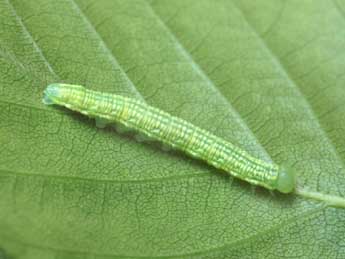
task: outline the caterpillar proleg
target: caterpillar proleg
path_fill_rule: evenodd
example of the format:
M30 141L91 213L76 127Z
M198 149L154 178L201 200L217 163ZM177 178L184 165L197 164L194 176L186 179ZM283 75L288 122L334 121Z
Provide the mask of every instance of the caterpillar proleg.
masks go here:
M157 108L148 105L144 102L139 100L118 95L89 90L79 85L64 84L56 83L48 86L44 92L43 102L48 105L55 104L63 106L91 117L96 118L98 126L103 127L108 123L118 123L126 127L175 149L183 151L191 156L205 161L209 164L247 182L264 187L270 190L275 190L285 193L293 192L295 188L295 170L275 164L267 162L254 157L242 149L223 139L180 118L171 115Z

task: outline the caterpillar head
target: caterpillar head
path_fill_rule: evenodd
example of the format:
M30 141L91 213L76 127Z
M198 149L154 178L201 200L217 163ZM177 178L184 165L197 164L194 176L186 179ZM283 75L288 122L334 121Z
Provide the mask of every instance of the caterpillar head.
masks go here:
M80 97L79 95L75 94L75 93L80 91L84 89L82 86L76 85L72 85L59 83L56 83L48 85L44 92L43 103L49 105L54 104L58 104L62 105L66 103L72 102ZM72 96L73 98L70 97Z
M60 95L60 91L59 88L60 88L59 84L51 84L45 89L43 99L43 103L49 105L58 103L58 99Z
M281 192L284 193L290 193L294 191L296 183L296 173L294 169L290 167L287 167L281 166L279 170L278 176L276 189Z

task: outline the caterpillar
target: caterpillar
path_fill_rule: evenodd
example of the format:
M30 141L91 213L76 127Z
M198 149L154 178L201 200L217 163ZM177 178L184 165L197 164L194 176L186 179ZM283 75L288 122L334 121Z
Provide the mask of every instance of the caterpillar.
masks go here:
M264 161L254 157L242 149L227 141L178 117L173 116L166 112L154 107L150 106L143 101L114 94L100 92L87 89L82 86L68 84L57 83L47 86L44 92L43 102L48 105L59 105L78 112L96 119L97 126L103 126L107 123L118 123L123 126L136 131L173 148L184 152L195 158L203 160L214 167L227 172L231 175L255 185L261 186L271 190L276 190L283 193L289 193L294 191L296 183L295 171L291 168Z

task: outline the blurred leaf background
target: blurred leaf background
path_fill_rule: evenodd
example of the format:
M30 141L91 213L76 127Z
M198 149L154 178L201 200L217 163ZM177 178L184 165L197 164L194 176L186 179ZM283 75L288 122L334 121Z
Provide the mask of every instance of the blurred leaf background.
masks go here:
M270 161L293 164L297 171L299 185L311 191L345 197L344 145L345 111L345 2L340 0L327 1L321 0L146 0L0 0L0 258L23 259L51 259L160 258L345 258L345 209L327 207L321 202L296 195L271 194L265 190L253 187L178 152L165 152L156 145L136 142L131 136L118 134L111 128L97 129L91 119L66 110L44 106L41 101L42 92L50 82L64 82L84 85L91 89L110 92L143 99L150 104L187 120L232 142L258 157Z

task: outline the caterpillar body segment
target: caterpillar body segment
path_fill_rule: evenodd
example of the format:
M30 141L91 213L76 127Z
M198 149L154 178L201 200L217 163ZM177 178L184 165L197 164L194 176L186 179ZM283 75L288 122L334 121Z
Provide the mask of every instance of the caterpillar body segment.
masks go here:
M209 164L215 167L223 170L234 176L250 183L264 187L270 190L277 190L283 193L289 193L294 191L295 187L295 173L293 169L288 168L272 163L267 162L254 157L242 149L223 139L180 118L171 115L157 108L150 106L144 102L139 100L118 95L89 90L79 85L61 84L50 84L44 92L43 102L48 105L53 104L64 106L70 109L95 118L98 127L104 127L110 123L114 123L122 125L131 130L138 132L141 140L148 138L159 141L164 145L180 150L194 157L205 161Z

